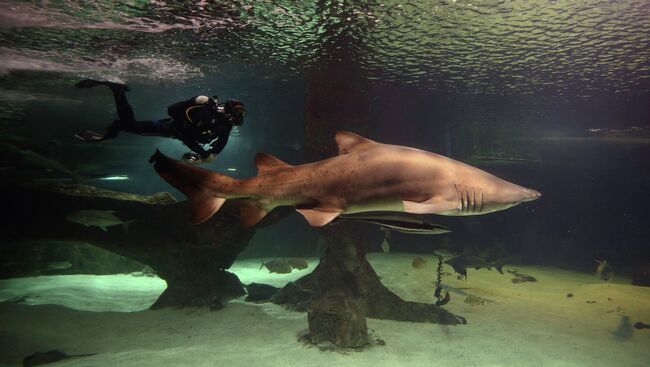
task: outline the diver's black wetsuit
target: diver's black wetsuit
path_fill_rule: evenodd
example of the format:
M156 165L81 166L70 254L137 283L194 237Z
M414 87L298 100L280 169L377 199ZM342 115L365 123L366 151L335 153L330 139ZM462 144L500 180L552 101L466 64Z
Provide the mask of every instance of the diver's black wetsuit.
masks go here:
M119 119L115 121L105 129L105 133L102 138L96 141L114 138L121 131L148 136L157 136L173 138L180 140L203 159L220 153L226 145L231 131L234 125L241 125L243 121L243 114L235 112L234 106L240 106L243 112L243 105L240 101L228 100L224 106L218 106L214 100L205 96L198 96L170 105L167 109L170 118L151 121L136 121L133 110L126 98L127 86L117 83L86 80L76 84L81 88L87 88L102 84L107 86L112 90ZM203 146L210 143L210 147L207 151Z

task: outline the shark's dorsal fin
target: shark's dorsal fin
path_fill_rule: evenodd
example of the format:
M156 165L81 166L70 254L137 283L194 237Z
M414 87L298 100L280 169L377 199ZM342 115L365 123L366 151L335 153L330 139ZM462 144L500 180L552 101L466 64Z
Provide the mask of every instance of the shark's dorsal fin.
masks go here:
M266 153L257 153L254 160L258 170L258 176L264 175L273 170L279 168L286 168L292 166L271 155Z
M346 131L340 131L336 133L335 138L338 148L338 154L341 155L347 154L368 144L378 144L371 140L354 133Z

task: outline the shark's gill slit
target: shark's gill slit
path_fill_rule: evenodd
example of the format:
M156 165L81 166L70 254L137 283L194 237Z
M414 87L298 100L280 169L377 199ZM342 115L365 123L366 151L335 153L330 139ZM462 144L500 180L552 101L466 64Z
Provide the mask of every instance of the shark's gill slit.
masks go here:
M476 212L476 191L473 187L472 192L472 212Z

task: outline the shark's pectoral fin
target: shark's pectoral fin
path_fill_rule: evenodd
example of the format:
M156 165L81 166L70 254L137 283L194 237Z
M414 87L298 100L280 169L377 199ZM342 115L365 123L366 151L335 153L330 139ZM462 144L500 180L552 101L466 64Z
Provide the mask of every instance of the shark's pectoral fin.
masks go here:
M448 201L436 201L432 199L423 202L403 201L404 211L408 213L421 214L432 214L445 212L450 210L457 209L458 207L457 203Z
M273 156L267 153L257 153L255 157L255 163L257 167L258 171L258 176L266 174L273 170L280 168L287 168L292 166Z
M214 215L227 200L224 198L213 197L198 190L191 193L190 197L191 207L191 224L199 224L204 222Z
M251 200L243 201L240 207L240 216L242 225L247 228L251 227L258 223L268 212L268 210L262 206L259 202Z
M297 209L306 219L311 226L318 227L323 226L331 222L343 212L343 210L335 209L304 208L306 209Z

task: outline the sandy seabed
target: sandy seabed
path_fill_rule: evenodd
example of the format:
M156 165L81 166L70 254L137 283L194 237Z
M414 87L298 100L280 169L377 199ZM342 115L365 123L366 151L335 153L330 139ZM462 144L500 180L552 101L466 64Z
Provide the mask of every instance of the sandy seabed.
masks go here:
M72 354L98 353L93 356L66 360L49 366L258 366L463 366L650 366L650 330L635 330L629 325L639 321L650 323L650 288L630 286L628 279L616 279L611 283L604 283L592 275L542 267L512 267L536 277L539 282L512 284L512 275L485 270L469 270L467 282L451 276L444 278L453 296L446 309L467 319L468 325L448 326L368 319L368 327L387 344L350 353L324 352L296 341L307 328L307 314L288 311L273 304L249 304L240 299L230 302L225 309L216 312L194 309L145 310L165 287L165 282L157 278L124 275L104 276L55 276L15 279L0 281L0 300L22 299L21 303L5 302L0 305L0 365L19 365L22 358L37 351L56 349ZM370 254L369 259L385 285L407 300L433 302L434 257L424 257L428 263L422 270L410 267L414 254ZM244 283L257 282L280 286L313 270L318 259L310 259L310 268L287 275L269 274L266 269L259 270L261 259L237 261L231 269ZM467 293L489 300L480 306L464 303Z

